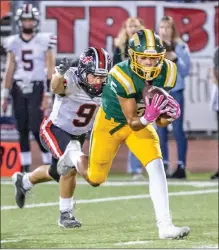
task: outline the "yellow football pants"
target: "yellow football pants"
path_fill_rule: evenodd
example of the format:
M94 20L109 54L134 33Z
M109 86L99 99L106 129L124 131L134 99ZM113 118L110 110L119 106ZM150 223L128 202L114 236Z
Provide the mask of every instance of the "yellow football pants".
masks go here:
M157 135L156 131L152 125L148 125L143 129L139 131L133 131L127 124L116 131L111 135L110 132L120 125L121 123L115 122L113 118L109 119L106 119L106 114L100 106L94 124L93 131L91 135L89 157L89 162L88 177L90 181L96 184L102 184L106 179L114 158L120 146L124 141L130 150L141 162L145 166L154 159L162 157L158 135Z

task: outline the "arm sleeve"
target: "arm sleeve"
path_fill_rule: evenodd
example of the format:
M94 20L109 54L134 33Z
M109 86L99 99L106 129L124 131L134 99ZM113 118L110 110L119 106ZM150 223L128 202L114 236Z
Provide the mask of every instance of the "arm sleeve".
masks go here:
M165 79L164 84L163 86L166 91L169 91L174 88L177 80L177 67L175 63L169 60L165 59L166 70L165 75Z
M190 55L189 46L188 48L187 44L178 44L175 50L176 55L177 53L177 59L178 57L176 64L178 69L178 73L183 77L185 77L189 74L190 64Z
M44 51L46 51L50 49L55 49L55 48L57 44L57 37L51 33L39 33L38 40L38 45L39 43L42 47Z
M66 90L70 89L75 87L77 82L77 77L73 68L69 68L66 72L64 76L65 81L63 83Z

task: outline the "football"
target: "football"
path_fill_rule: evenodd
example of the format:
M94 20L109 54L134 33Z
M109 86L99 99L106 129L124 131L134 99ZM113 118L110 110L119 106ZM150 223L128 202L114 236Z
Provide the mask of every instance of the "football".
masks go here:
M143 91L142 95L144 102L146 97L148 100L149 98L149 102L150 104L155 94L164 95L164 97L163 101L166 100L169 95L168 92L161 88L154 86L146 86ZM165 113L160 115L160 118L164 118L166 119L171 118Z

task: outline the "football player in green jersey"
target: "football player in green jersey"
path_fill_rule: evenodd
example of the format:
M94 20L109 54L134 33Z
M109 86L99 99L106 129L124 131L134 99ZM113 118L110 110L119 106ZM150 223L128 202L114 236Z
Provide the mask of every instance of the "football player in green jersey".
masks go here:
M121 144L124 142L146 168L149 178L150 195L154 206L158 229L159 229L159 238L163 239L172 238L181 238L189 234L190 227L175 227L172 223L169 206L167 183L162 160L162 156L158 136L152 124L153 121L157 121L161 127L166 125L170 122L158 116L166 112L170 117L172 121L180 116L180 109L178 103L171 97L165 100L163 95L154 95L151 103L145 100L145 108L142 115L138 116L138 106L141 102L143 89L148 85L157 86L169 90L175 86L177 72L176 65L172 62L164 58L165 52L161 39L152 30L144 29L134 34L129 43L129 59L115 65L109 73L107 83L103 90L102 99L102 105L99 110L96 117L91 137L89 157L85 156L81 150L80 144L76 141L71 141L68 146L64 154L60 159L58 163L58 172L62 175L67 174L73 166L80 173L91 186L98 186L106 180L109 171L113 160Z

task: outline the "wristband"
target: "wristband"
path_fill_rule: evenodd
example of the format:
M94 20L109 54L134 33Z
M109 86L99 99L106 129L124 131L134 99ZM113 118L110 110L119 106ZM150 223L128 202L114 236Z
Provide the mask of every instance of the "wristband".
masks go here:
M53 96L52 95L52 93L47 91L48 92L44 92L44 96L49 97Z
M149 124L150 122L146 119L145 118L143 115L140 119L140 121L144 126L145 124L145 126Z
M4 98L8 98L10 90L7 88L3 88L3 92L2 90L3 96Z

